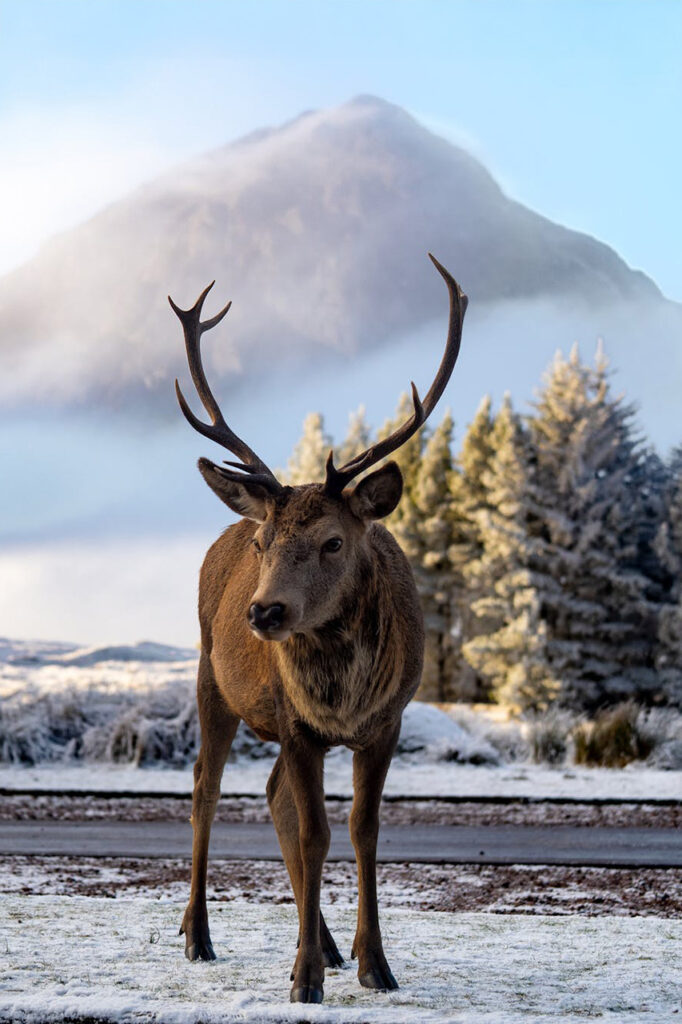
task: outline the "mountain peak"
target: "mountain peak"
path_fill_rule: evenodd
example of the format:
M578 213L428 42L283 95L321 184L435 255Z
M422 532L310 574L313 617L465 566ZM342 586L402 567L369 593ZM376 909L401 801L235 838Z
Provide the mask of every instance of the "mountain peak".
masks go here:
M341 353L365 349L440 316L443 294L423 254L432 250L460 281L477 306L503 299L558 295L603 301L658 297L652 281L631 271L607 246L550 222L504 196L490 174L475 158L429 131L402 108L372 95L361 95L332 110L309 111L279 127L260 130L169 173L49 244L31 263L0 280L0 357L12 363L12 373L0 373L0 390L25 388L69 400L76 395L115 397L135 387L164 392L182 364L182 351L168 345L168 291L184 306L214 277L222 278L235 301L227 341L216 358L216 370L238 375L290 352L305 360L326 349ZM50 357L59 338L60 361Z

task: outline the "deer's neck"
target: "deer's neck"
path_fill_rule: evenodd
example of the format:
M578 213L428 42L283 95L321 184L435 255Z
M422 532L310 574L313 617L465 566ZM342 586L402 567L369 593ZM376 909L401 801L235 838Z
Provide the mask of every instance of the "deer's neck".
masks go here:
M402 642L397 632L390 584L376 557L367 557L352 592L344 597L337 615L311 635L296 635L284 644L277 645L282 680L288 696L301 718L324 737L339 741L351 741L362 731L363 725L389 701L400 685L404 659Z

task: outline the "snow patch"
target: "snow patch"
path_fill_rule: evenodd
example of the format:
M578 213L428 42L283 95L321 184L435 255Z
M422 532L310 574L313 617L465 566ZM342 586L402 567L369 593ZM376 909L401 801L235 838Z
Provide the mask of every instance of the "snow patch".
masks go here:
M424 1024L568 1024L590 1016L616 1024L646 1021L669 1024L680 1008L679 980L682 969L682 921L641 918L534 917L385 910L382 916L386 953L401 987L394 993L375 993L359 987L354 963L325 973L325 1002L321 1007L289 1004L289 973L295 954L297 924L294 906L261 906L239 902L210 904L209 914L217 960L212 964L186 962L178 931L183 905L169 901L7 896L3 902L3 954L0 958L0 1022L31 1024L84 1018L142 1024L163 1020L165 1024L225 1024L230 1021L293 1022ZM342 952L348 955L355 928L355 915L347 908L330 907L327 919Z
M429 761L447 761L466 762L474 764L497 764L501 761L499 753L488 740L469 731L453 717L431 705L417 702L413 702L407 706L403 715L401 732L396 752L398 756L416 754L427 757Z

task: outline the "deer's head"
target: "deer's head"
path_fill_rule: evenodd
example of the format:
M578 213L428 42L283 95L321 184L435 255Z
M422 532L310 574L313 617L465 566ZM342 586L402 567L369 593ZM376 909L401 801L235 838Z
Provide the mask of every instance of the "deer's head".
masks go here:
M259 566L258 584L249 602L247 614L250 627L260 639L285 641L293 633L311 633L334 618L362 584L363 568L367 563L366 533L368 524L392 513L402 494L402 477L396 462L389 461L351 487L352 480L398 449L418 430L435 407L452 373L459 351L463 320L468 300L450 274L431 255L431 259L449 287L450 319L446 348L438 371L423 403L412 383L413 415L393 433L337 469L331 451L327 461L325 482L293 487L283 486L263 461L227 425L206 380L200 353L200 336L221 321L231 305L203 323L199 318L210 284L190 310L180 310L169 297L170 304L183 325L188 361L195 388L212 422L204 423L192 413L176 380L176 392L183 413L196 430L225 447L241 461L218 465L202 457L198 467L209 486L234 512L258 524L250 542Z

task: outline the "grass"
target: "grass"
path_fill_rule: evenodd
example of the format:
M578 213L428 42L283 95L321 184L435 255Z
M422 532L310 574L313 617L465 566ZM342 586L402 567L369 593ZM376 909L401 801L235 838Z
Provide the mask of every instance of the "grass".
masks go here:
M639 710L635 702L629 701L597 714L594 721L580 724L574 730L573 735L575 763L589 766L622 767L633 761L646 759L652 751L654 746L653 739L641 730L638 721Z

